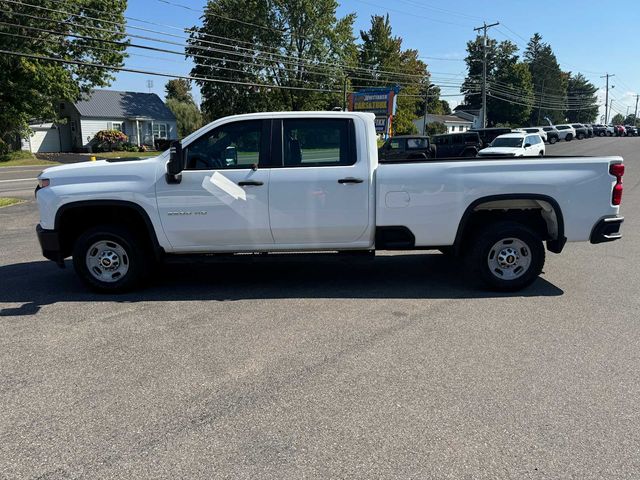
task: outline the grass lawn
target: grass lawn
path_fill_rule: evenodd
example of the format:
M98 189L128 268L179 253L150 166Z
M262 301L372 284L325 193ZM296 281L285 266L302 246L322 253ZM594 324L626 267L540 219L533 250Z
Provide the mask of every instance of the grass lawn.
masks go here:
M14 198L0 197L0 208L24 202L25 200Z
M47 165L58 165L58 162L54 162L45 160L40 160L35 157L32 153L25 151L15 151L0 157L0 167L16 166Z
M157 151L141 152L129 152L124 151L120 152L104 152L93 154L98 159L123 158L142 158L153 157L158 155L162 153Z

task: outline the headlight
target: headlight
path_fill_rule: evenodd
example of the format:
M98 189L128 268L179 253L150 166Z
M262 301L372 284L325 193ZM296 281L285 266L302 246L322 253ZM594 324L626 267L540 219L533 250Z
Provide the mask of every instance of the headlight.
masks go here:
M38 181L38 186L40 189L43 188L48 187L50 184L50 180L46 178L40 178L39 176Z

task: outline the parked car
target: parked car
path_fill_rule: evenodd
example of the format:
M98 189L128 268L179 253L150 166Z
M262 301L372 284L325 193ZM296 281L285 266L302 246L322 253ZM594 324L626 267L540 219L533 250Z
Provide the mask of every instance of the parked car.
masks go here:
M587 130L587 136L588 138L592 138L594 135L594 130L592 125L588 124L583 124Z
M606 132L607 136L612 136L616 134L616 129L614 125L610 124L606 126Z
M527 128L517 129L517 131L521 131L525 133L535 133L539 134L545 144L548 140L548 137L547 132L545 132L543 128L539 127L525 127Z
M514 157L519 157L544 156L545 152L545 146L539 134L535 133L531 134L518 132L501 135L494 139L491 146L480 151L478 155L482 157L487 156Z
M558 131L555 127L549 126L545 126L541 127L537 127L542 129L547 135L547 140L549 144L554 144L560 140L560 136Z
M626 128L622 125L616 125L614 128L615 137L616 136L626 136Z
M380 160L387 161L414 159L428 159L434 157L433 150L428 136L396 136L390 138L379 148L378 155Z
M588 132L587 128L583 125L578 123L574 124L571 124L575 131L575 139L576 137L579 141L588 137Z
M561 125L556 125L555 127L559 134L559 139L567 141L571 141L576 135L575 129L570 125L565 124Z
M482 143L477 132L466 132L464 133L459 133L434 135L431 140L435 151L435 158L471 157L475 157L482 147Z
M545 259L544 241L550 252L561 253L567 241L607 242L620 238L620 208L624 167L621 157L549 158L542 162L519 159L472 159L378 164L377 152L370 150L377 140L374 114L349 112L265 112L221 118L173 144L171 149L155 157L131 161L97 161L51 167L39 174L36 195L40 217L37 234L44 256L64 267L64 259L72 255L76 272L89 287L104 292L132 290L153 272L154 263L174 260L215 261L214 253L289 252L373 252L377 250L438 249L446 247L466 259L465 272L494 289L514 291L530 285L542 271Z
M597 125L593 125L593 128L594 136L604 137L607 133L607 127L603 125L599 124L595 124Z
M493 140L498 136L503 134L510 133L513 129L502 127L495 127L491 128L470 129L469 132L476 132L480 137L482 144L483 148L488 147Z
M629 136L636 136L638 135L638 131L637 127L630 125L625 125L626 135Z

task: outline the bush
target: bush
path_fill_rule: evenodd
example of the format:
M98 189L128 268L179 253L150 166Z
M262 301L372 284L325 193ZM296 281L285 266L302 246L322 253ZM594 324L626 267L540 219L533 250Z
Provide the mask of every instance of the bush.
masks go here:
M93 140L95 146L93 150L105 152L106 151L122 150L122 145L129 141L127 135L120 131L116 130L101 130L96 133Z
M159 151L165 151L169 149L171 145L171 140L165 139L155 138L154 141L155 149Z
M434 122L427 124L426 133L429 136L440 134L444 134L447 133L447 129L446 125L440 122Z
M3 157L8 155L10 150L9 147L9 146L6 142L1 139L0 140L0 157Z

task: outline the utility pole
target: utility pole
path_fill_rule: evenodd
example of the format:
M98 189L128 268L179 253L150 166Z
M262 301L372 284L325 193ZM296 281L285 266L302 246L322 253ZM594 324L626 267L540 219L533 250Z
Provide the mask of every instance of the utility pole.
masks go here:
M487 97L486 99L487 89L486 85L487 77L487 30L491 27L499 25L499 21L488 25L483 21L483 26L475 28L474 27L474 31L478 31L483 30L483 73L482 96L482 103L483 117L482 122L483 128L486 128L487 120Z
M605 125L609 124L608 123L608 118L610 109L609 104L609 78L615 76L615 74L608 74L608 73L604 75L606 76L602 76L599 78L606 78L606 89L605 110Z
M347 84L349 76L349 73L346 73L344 77L343 88L343 106L342 110L347 112Z
M428 76L426 79L425 100L424 114L423 121L422 135L425 136L426 134L426 118L428 111L428 104L429 90L431 86L430 81Z
M638 101L640 97L640 95L636 95L636 102L634 118L634 124L635 126L638 122L637 120L638 108Z
M542 98L544 94L544 90L545 86L546 78L543 78L542 87L539 103L538 120L537 124L540 125L541 117Z

